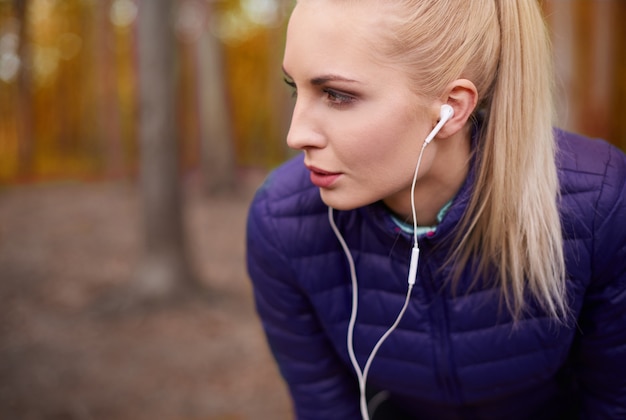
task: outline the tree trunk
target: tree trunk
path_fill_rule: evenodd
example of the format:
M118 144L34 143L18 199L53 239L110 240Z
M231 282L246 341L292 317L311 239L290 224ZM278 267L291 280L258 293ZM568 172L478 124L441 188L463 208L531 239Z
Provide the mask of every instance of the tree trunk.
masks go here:
M175 41L173 31L173 0L148 1L141 1L138 17L139 41L140 149L140 182L142 197L144 224L144 252L139 271L139 277L134 286L140 297L152 301L166 300L194 289L197 284L192 274L185 250L179 166L175 105Z
M232 190L235 185L235 170L232 131L230 126L231 120L226 99L223 52L220 42L207 27L203 32L197 44L199 61L199 88L201 151L201 168L205 190L209 194L223 192ZM209 14L212 8L209 4Z

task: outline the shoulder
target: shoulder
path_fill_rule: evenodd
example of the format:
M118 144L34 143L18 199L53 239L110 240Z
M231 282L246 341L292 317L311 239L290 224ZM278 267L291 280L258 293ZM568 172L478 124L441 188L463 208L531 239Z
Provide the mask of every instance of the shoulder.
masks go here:
M310 182L309 172L304 165L302 154L288 161L271 172L257 192L251 203L248 216L247 231L248 249L256 247L260 253L268 253L272 250L286 258L290 258L303 255L311 252L311 246L320 246L320 234L329 231L327 219L328 208L321 199L318 188ZM311 238L318 238L313 244Z
M626 175L626 155L616 147L601 139L594 139L561 130L556 130L555 135L557 146L557 166L564 181L574 180L584 184L581 180L587 180L592 184L596 181L607 178L623 182Z
M580 135L557 130L556 134L557 148L557 164L561 186L561 192L564 198L568 197L573 198L578 202L585 199L588 204L593 204L596 209L601 211L606 207L612 207L619 199L623 197L626 180L626 155L616 147L601 139L593 139Z
M570 239L569 246L579 251L572 251L572 263L581 261L581 245L587 250L594 263L587 266L584 270L594 267L597 276L601 274L607 279L613 278L615 273L619 272L618 264L623 264L620 260L626 259L626 229L623 224L626 219L626 155L616 147L601 139L591 139L583 136L562 131L556 131L557 147L557 164L561 189L561 214L565 239Z
M259 212L266 217L279 218L286 218L326 212L326 207L320 197L318 188L310 182L309 173L303 162L303 156L299 155L286 162L271 172L256 193L251 206L251 212Z

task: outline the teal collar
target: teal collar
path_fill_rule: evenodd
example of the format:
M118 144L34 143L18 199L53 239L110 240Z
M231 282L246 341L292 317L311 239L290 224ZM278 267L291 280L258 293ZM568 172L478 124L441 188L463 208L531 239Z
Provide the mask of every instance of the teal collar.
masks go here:
M437 224L433 226L417 226L417 236L433 236L436 231L437 226L443 219L448 210L452 204L452 200L444 205L439 211L436 217L437 221ZM393 214L390 215L395 224L403 231L408 234L413 234L414 232L413 224L408 223L398 218Z

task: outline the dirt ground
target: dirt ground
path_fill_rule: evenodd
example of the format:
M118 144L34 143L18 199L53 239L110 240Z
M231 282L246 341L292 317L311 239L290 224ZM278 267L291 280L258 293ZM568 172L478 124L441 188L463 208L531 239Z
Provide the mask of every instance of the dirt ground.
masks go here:
M244 262L245 217L253 188L261 181L258 174L246 180L244 191L227 197L205 198L192 181L186 181L185 210L189 249L194 268L210 296L159 309L116 312L99 310L103 296L133 280L140 256L140 211L138 191L132 182L83 183L71 182L0 188L0 419L214 420L291 419L290 404L282 381L267 348L254 308Z

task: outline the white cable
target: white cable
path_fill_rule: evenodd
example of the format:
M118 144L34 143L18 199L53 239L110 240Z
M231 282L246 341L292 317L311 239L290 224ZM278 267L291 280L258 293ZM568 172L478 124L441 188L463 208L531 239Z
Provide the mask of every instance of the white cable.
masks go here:
M328 215L330 224L336 236L340 243L347 258L349 266L352 285L352 306L347 335L347 346L350 360L357 375L360 390L365 389L365 385L363 382L363 376L354 352L353 339L353 335L358 306L358 287L354 261L350 251L343 237L336 226L333 215L333 208L329 206L328 209Z
M376 344L370 354L363 370L363 388L361 391L361 412L364 420L369 420L369 415L367 411L367 404L365 392L365 386L370 367L376 354L383 343L396 328L400 322L408 306L413 285L409 284L406 295L404 304L396 319L392 325Z
M444 125L454 116L454 109L448 104L441 105L439 121L424 140L419 155L415 169L411 189L411 203L414 231L414 247L417 247L417 222L415 200L415 190L419 167L420 167L423 153L427 145L431 143L431 142L439 132Z
M360 409L363 420L370 420L366 397L366 382L370 367L376 354L383 343L399 324L408 306L412 289L416 280L419 257L419 250L417 236L417 222L415 200L415 188L419 169L425 148L431 141L445 123L453 114L453 109L446 118L442 117L439 122L423 142L415 169L411 187L411 204L413 223L413 242L408 279L408 287L404 303L392 326L384 333L375 345L367 359L362 371L355 356L353 339L358 307L358 286L355 265L350 251L334 220L332 207L328 206L328 216L331 227L341 245L348 260L352 286L352 306L347 335L347 347L350 360L358 379L360 394Z
M328 214L331 227L340 243L348 260L350 271L352 286L352 309L348 327L347 342L349 357L357 376L360 392L360 409L363 420L369 420L369 415L367 407L366 392L366 381L369 370L375 356L382 344L398 325L407 309L413 284L409 284L403 307L392 325L378 341L369 356L362 371L355 356L353 341L354 329L358 308L358 286L354 261L350 251L343 237L337 227L334 220L332 207L329 207Z
M422 146L419 155L417 163L415 169L412 181L410 198L411 200L411 204L413 224L413 242L416 247L418 243L417 238L417 222L415 200L415 191L418 174L419 169L425 148L430 143L425 141Z

